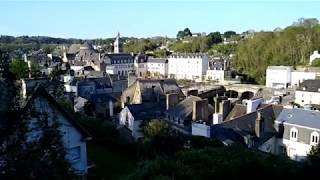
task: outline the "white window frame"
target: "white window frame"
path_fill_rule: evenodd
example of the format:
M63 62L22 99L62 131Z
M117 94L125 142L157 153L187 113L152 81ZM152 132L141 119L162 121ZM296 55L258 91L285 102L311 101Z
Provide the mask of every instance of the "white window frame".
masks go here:
M290 140L295 141L299 140L298 139L298 129L294 127L290 129ZM292 137L293 133L295 133L295 138L293 135Z
M310 136L310 145L313 145L314 146L319 144L319 140L320 136L318 132L314 131L313 131Z

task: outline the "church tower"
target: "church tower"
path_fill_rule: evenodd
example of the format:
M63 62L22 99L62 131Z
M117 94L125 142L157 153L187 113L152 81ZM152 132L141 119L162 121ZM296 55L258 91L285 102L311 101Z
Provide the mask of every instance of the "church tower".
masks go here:
M117 36L114 42L114 53L120 53L121 52L120 37L120 33L118 32Z

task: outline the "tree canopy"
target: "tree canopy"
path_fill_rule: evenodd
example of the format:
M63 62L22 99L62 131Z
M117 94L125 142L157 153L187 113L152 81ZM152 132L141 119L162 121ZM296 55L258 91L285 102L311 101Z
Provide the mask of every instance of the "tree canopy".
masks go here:
M286 65L290 66L305 65L309 64L309 57L313 51L320 48L320 24L313 26L290 26L279 32L260 32L255 34L254 36L238 43L237 49L235 54L235 58L233 62L233 66L242 73L246 74L261 84L264 84L265 80L265 73L267 66L276 65ZM300 24L304 24L302 21Z

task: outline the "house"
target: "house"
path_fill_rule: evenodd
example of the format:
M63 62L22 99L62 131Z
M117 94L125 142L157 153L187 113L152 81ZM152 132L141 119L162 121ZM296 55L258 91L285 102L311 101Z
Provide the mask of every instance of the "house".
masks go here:
M206 80L222 81L224 81L225 74L225 70L214 70L208 69L206 73Z
M70 92L75 93L76 96L80 96L85 98L89 98L91 94L96 94L111 93L112 91L112 83L110 77L106 76L107 77L95 78L75 77L71 78L69 81L64 84L66 93Z
M179 97L180 98L184 98L184 94L183 93L177 84L176 80L170 79L157 80L153 79L137 79L134 83L130 85L127 89L122 92L121 99L121 100L123 108L125 104L140 104L146 102L159 102L163 101L163 103L166 99L166 94L173 93L177 93Z
M291 74L291 86L293 87L297 87L306 80L312 80L316 79L316 74L317 74L316 72L308 71L292 71Z
M134 57L132 54L126 53L111 53L109 54L104 54L103 59L103 61L106 65L106 72L110 74L114 74L124 76L128 76L129 73L134 72Z
M300 84L300 86L296 89L295 94L295 103L297 103L302 106L310 104L320 104L320 80L307 80Z
M88 171L88 163L87 155L86 142L91 139L91 138L87 131L72 117L67 113L65 109L58 104L54 99L54 98L47 93L44 88L40 87L36 89L36 90L27 102L23 110L24 119L28 125L27 127L31 128L27 135L27 141L32 142L36 141L41 135L41 129L36 127L35 123L43 118L47 117L48 123L56 121L60 124L59 131L61 132L63 144L66 150L66 158L74 169L77 174L85 178ZM32 116L36 111L38 118Z
M131 104L122 109L119 116L119 124L123 126L128 130L130 134L134 139L134 140L138 140L139 138L143 137L143 134L141 130L141 125L144 120L161 119L162 119L164 115L163 113L165 109L165 108L164 104L159 103L149 102L150 103L135 104Z
M273 153L278 154L284 154L288 155L292 159L299 161L305 159L308 154L313 146L317 146L319 144L320 136L319 137L320 131L320 112L308 110L300 109L284 109L280 114L275 121L275 127L279 135L276 139L275 143L270 145L273 149Z
M320 59L320 55L318 51L314 51L312 55L310 55L310 63L309 61L310 65L312 64L314 60L319 59Z
M214 108L209 104L207 99L202 99L199 97L191 95L186 97L185 99L179 102L179 99L178 94L174 93L170 93L172 94L167 94L166 107L166 111L165 113L167 122L168 122L177 130L183 133L187 134L191 134L191 126L192 122L197 121L203 121L205 122L209 120L207 119L212 119L214 111Z
M138 64L136 72L136 75L139 77L144 77L148 76L155 77L159 77L164 78L168 76L168 60L165 58L147 58L146 60L139 63Z
M266 87L275 88L286 88L290 86L291 80L291 73L293 69L291 66L268 66L267 70L266 71Z
M168 57L168 75L170 78L181 79L194 80L201 81L203 80L205 75L208 68L208 58L206 54L173 54Z

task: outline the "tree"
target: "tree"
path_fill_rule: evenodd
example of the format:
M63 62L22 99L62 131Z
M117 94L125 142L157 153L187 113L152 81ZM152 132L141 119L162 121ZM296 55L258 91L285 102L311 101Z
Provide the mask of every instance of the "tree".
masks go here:
M308 28L312 28L318 25L319 25L319 20L315 18L302 18L298 19L298 21L293 23L293 26L303 27Z
M41 69L39 65L39 64L34 61L29 62L31 63L30 74L31 72L31 77L37 77L41 76L41 70L40 72Z
M10 63L9 68L10 72L11 72L15 75L17 79L26 78L28 77L28 71L29 73L28 64L22 60L16 59L14 60Z
M177 38L178 39L183 39L183 38L192 36L192 34L189 28L185 28L183 31L178 31Z
M313 174L318 172L320 167L320 145L316 146L313 146L310 152L307 157L306 161L304 163L303 169L303 173L308 174Z
M320 67L320 59L319 58L315 59L313 62L312 60L312 65L310 66L319 67Z
M156 177L163 179L184 179L188 180L215 179L240 179L248 177L248 169L250 172L250 176L254 177L263 174L265 178L276 178L274 179L293 177L299 173L299 164L284 157L261 153L248 150L240 146L232 146L230 147L209 148L197 150L189 150L181 151L170 157L158 157L153 160L144 161L132 174L127 177L127 179L152 179Z
M213 32L207 35L208 41L208 45L209 47L215 44L217 44L221 42L222 42L222 37L220 33L221 32Z
M235 35L236 35L236 32L234 31L227 31L225 32L224 33L224 37L226 38L230 38Z

